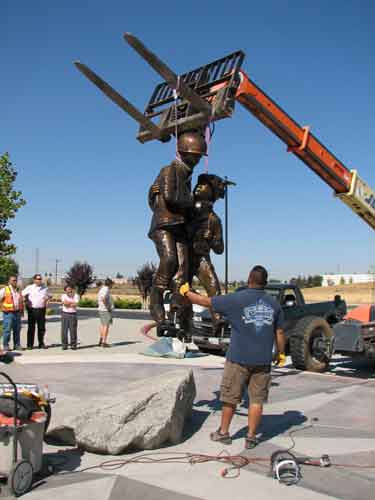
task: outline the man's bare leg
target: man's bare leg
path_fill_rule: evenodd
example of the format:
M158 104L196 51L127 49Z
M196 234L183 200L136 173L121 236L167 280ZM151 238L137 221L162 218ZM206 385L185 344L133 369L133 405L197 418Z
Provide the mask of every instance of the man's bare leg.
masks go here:
M107 343L107 339L109 330L109 326L107 325L103 325L102 336L101 338L103 343Z
M223 435L229 432L229 428L234 414L235 412L236 406L227 403L223 403L222 407L221 422L220 431Z
M248 416L248 436L249 438L253 438L256 436L256 432L261 420L263 412L263 405L258 403L254 403L249 405Z

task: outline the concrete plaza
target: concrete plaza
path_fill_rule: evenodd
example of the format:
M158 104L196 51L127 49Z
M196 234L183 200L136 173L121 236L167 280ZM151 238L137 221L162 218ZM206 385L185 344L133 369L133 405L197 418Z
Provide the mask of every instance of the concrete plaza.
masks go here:
M330 372L326 374L312 374L295 370L291 367L273 370L270 402L266 406L261 427L262 443L252 451L244 450L244 437L246 433L247 411L245 404L238 408L232 426L233 443L228 447L209 441L209 433L218 428L220 419L218 392L224 361L224 357L212 355L177 360L145 357L139 352L153 341L141 334L142 327L150 321L148 313L139 311L118 312L110 332L111 349L97 347L99 323L95 311L80 310L79 327L80 346L77 351L62 351L60 339L60 319L58 314L48 318L47 341L49 349L12 353L0 364L0 368L19 382L34 382L47 385L57 399L52 409L52 418L69 413L69 405L80 399L95 398L96 394L125 392L130 382L180 368L193 368L197 389L192 419L186 423L183 442L177 446L167 446L161 450L168 457L176 453L190 453L216 456L221 453L266 459L244 467L236 480L220 476L224 465L214 461L192 465L188 463L134 463L112 470L98 466L111 458L127 460L143 452L114 457L94 455L74 448L49 444L44 445L45 460L56 466L58 473L38 480L26 498L42 500L49 498L77 500L92 499L184 499L193 498L223 500L252 498L260 500L287 494L289 499L312 499L335 498L350 500L370 500L374 498L375 478L375 373L363 363L340 357L335 358ZM328 454L335 465L328 468L302 466L302 478L298 485L287 488L268 476L270 455L277 449L287 449L293 445L293 453L315 457ZM98 467L79 472L83 469L94 466ZM26 327L21 336L25 339Z

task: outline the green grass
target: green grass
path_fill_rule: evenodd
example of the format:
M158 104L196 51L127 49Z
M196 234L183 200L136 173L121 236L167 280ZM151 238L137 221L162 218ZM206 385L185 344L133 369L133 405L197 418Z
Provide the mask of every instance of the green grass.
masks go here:
M141 309L142 305L140 301L128 299L124 299L117 297L114 300L114 305L116 309ZM93 308L98 306L97 300L83 297L79 303L79 307Z

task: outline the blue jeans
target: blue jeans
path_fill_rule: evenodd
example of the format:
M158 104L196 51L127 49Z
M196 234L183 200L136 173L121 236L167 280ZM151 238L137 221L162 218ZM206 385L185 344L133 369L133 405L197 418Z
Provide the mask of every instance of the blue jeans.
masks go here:
M20 344L21 317L21 313L18 311L14 312L3 312L3 344L4 348L9 348L9 343L12 330L13 332L13 336L14 348L21 345Z

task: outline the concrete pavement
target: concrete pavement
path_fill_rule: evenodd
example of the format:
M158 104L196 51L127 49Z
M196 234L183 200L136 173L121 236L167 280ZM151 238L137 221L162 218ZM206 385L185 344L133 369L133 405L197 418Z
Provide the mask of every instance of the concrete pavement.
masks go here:
M97 393L123 391L131 381L148 377L180 367L193 369L197 387L197 393L192 418L186 425L183 442L177 446L167 446L160 451L169 455L173 453L199 453L211 455L226 453L268 459L273 451L294 445L293 453L318 457L323 454L329 454L332 461L343 466L327 468L303 466L300 485L287 488L268 476L268 463L251 464L242 469L238 479L225 479L220 474L225 465L213 462L192 465L185 463L132 463L115 470L105 470L100 467L81 472L76 471L95 466L112 458L126 460L140 454L138 453L118 457L98 456L72 448L44 445L45 459L57 466L58 474L42 479L25 498L44 500L49 498L77 500L92 499L182 499L195 498L220 500L254 498L259 500L287 494L289 499L308 499L337 498L349 500L369 500L374 498L375 476L375 381L373 372L362 363L355 363L343 357L335 358L332 373L322 375L299 372L291 368L273 370L270 402L265 407L265 414L261 425L262 443L253 451L244 451L244 437L246 432L247 412L245 405L239 407L232 423L233 444L228 447L209 441L209 432L218 428L220 420L220 408L218 393L224 358L212 355L176 360L144 357L140 352L151 340L140 333L141 328L150 321L145 313L129 312L125 318L116 318L110 333L111 349L97 347L99 321L84 311L79 324L80 348L76 351L61 351L59 316L49 318L47 328L47 343L52 346L46 350L24 351L13 355L13 362L0 367L18 381L46 383L57 398L51 414L60 415L69 410L69 403L84 398L93 398ZM374 469L356 466L374 464Z

